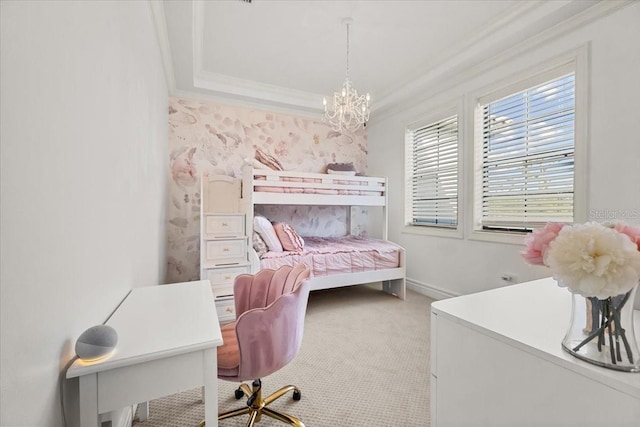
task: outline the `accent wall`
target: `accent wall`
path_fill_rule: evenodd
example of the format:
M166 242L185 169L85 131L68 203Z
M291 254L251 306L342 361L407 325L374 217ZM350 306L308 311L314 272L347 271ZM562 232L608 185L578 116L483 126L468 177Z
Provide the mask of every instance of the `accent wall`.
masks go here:
M352 163L358 173L366 174L367 148L366 132L362 130L352 134L336 132L320 120L258 110L221 105L211 101L180 98L170 98L169 115L170 182L167 283L199 280L200 216L200 184L202 174L241 177L241 170L246 161L251 161L258 149L278 159L284 170L324 173L328 163ZM346 235L346 214L358 218L366 218L366 211L347 212L344 207L273 207L265 206L261 213L271 220L291 223L302 236ZM352 220L357 234L364 234L364 220Z

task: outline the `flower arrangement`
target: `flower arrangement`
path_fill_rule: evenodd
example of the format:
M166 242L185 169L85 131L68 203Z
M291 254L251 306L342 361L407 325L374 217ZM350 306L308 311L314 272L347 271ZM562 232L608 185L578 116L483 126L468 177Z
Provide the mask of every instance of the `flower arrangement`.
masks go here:
M640 228L619 223L611 227L594 222L584 224L568 225L556 223L548 223L545 227L533 231L525 240L526 249L522 254L526 262L533 265L543 265L550 268L559 285L568 287L571 292L587 297L595 297L601 299L626 293L640 282Z
M584 327L576 328L572 323L562 344L564 349L575 356L593 363L615 369L639 372L640 366L637 356L639 350L632 331L633 301L629 302L633 291L640 281L640 228L620 223L608 226L593 222L583 224L568 225L557 223L549 223L542 228L533 231L525 240L526 249L521 253L528 264L548 266L559 286L566 287L574 296L574 317L577 311L584 313ZM586 302L576 311L576 295L582 296ZM630 335L622 326L631 323ZM625 306L628 313L628 317L623 316ZM602 352L608 345L609 351Z

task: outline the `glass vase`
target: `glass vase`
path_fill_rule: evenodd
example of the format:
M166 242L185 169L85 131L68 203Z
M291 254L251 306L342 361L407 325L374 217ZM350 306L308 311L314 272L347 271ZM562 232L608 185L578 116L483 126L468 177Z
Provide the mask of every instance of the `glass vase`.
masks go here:
M563 349L574 356L590 363L607 368L629 372L640 372L640 350L634 329L634 300L638 285L628 293L603 299L573 294L572 314L569 328L562 342Z

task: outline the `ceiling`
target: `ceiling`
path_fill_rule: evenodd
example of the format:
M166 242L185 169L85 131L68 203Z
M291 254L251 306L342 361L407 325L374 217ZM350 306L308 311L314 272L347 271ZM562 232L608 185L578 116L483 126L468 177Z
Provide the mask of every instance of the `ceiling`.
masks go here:
M229 104L243 105L312 114L321 114L322 98L340 89L346 74L346 26L341 22L346 16L353 19L350 34L349 77L357 91L371 93L372 118L400 103L421 87L435 83L451 72L469 67L490 56L494 56L531 37L546 31L600 3L596 0L363 0L359 1L299 0L227 0L205 1L167 0L152 5L172 95L201 96Z

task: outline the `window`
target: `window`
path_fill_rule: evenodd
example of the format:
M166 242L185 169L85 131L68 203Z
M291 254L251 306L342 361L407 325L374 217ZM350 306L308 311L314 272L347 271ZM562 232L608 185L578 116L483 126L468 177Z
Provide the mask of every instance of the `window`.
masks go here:
M406 223L411 226L424 226L457 229L458 223L458 116L454 115L427 125L408 129L406 134L408 156L406 166L407 185L406 210Z
M517 91L495 93L480 99L476 111L476 122L475 229L487 231L527 232L549 221L564 222L573 222L574 216L575 105L575 72L567 66L554 72L528 81L528 87Z

